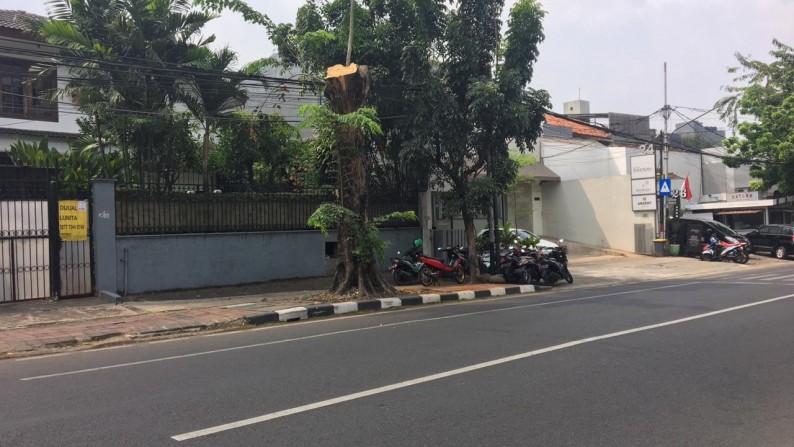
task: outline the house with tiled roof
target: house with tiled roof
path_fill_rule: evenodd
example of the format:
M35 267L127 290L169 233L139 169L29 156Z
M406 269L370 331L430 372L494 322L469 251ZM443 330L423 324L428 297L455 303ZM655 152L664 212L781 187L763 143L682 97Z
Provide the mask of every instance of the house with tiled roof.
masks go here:
M665 236L664 217L656 197L657 179L664 174L659 164L660 146L652 143L657 139L647 116L618 113L589 113L589 104L581 100L566 104L565 110L573 114L546 113L542 138L536 142L533 155L537 158L537 165L526 168L529 179L516 187L507 197L507 220L513 222L514 226L531 230L547 239L561 238L598 248L616 249L639 253L653 253L653 238ZM681 214L715 219L739 230L761 223L788 223L791 217L764 200L757 200L759 193L749 191L749 173L747 168L729 168L722 163L723 149L715 147L703 151L670 149L664 173L672 182L672 189L679 191L687 178L692 194L690 200L668 200L668 216L672 216L677 206ZM632 167L635 163L648 166L651 176L637 176ZM570 111L567 104L572 104L577 111Z
M605 131L588 124L556 115L546 113L544 116L545 122L544 129L547 136L553 127L559 128L570 129L571 137L590 138L601 140L611 140L611 135Z
M635 233L639 230L641 240L650 242L653 237L654 213L635 213L631 206L630 162L632 157L646 153L646 148L636 141L630 142L630 132L639 132L644 139L650 138L650 130L646 124L633 115L621 114L591 114L586 110L587 115L564 115L551 112L544 114L543 134L535 145L533 153L537 164L520 168L519 177L522 181L506 196L506 220L512 222L514 226L532 231L548 239L561 238L601 248L614 248L630 251L644 252L645 247L637 247ZM608 120L606 124L594 119Z
M45 18L24 11L8 10L0 10L0 164L10 163L9 151L11 144L19 140L37 142L46 136L51 146L62 152L68 150L68 142L78 136L79 132L76 120L81 114L69 101L62 99L56 101L45 98L45 93L64 85L69 71L63 67L43 78L38 78L30 71L33 65L46 63L54 52L52 48L37 38L32 30L36 22Z

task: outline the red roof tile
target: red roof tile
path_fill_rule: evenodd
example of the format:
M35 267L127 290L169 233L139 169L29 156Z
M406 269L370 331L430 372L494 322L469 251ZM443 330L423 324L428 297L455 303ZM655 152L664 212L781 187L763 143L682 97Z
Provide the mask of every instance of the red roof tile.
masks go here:
M580 123L575 121L548 114L544 114L544 117L547 123L554 126L571 128L573 135L577 136L604 139L610 139L610 135L606 132Z
M19 31L29 31L29 23L43 19L44 17L33 14L25 11L15 10L6 10L0 9L0 28L12 29Z

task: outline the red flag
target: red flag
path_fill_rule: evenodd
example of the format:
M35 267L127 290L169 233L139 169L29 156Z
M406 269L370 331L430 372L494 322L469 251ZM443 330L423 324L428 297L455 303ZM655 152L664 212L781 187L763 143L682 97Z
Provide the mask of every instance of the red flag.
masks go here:
M692 190L691 192L689 181L688 175L687 174L683 187L685 194L684 198L688 201L692 199L693 197Z

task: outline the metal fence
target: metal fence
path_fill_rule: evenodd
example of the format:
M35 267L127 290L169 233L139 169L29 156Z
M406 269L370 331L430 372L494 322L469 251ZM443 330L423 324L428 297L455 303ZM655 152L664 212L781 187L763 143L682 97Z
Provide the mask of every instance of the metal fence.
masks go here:
M308 219L322 203L337 202L335 190L327 188L255 193L197 193L191 189L164 191L156 183L116 188L116 235L175 234L300 230L310 229ZM373 195L370 199L370 216L376 217L396 211L418 211L418 193L409 197L400 197L393 195ZM390 221L383 225L387 227L415 226L416 222Z
M26 300L53 297L68 297L89 295L93 293L93 269L89 219L89 231L87 240L63 242L59 240L58 200L80 200L90 207L90 187L86 184L66 184L48 181L48 172L36 176L30 168L22 175L17 175L6 169L4 173L12 175L0 179L0 302Z
M51 220L52 235L51 242L58 248L51 257L51 262L59 273L55 279L59 297L63 298L93 295L95 288L95 281L93 255L93 223L91 218L93 205L91 198L91 185L87 183L74 183L62 182L49 185L53 190L50 195L56 199L55 203L50 199L51 213L54 217L59 215L58 208L61 200L80 201L85 207L85 213L87 217L87 238L83 240L63 240L58 230L59 223L57 219Z
M0 302L45 298L50 296L50 245L48 204L47 200L48 184L46 180L32 180L4 179L0 184Z

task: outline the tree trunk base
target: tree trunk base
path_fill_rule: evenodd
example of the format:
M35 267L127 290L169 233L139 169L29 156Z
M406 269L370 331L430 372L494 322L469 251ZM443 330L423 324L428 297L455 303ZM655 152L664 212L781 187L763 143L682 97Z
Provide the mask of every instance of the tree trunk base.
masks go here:
M329 290L329 292L339 295L357 294L360 299L375 298L392 297L396 295L396 289L384 279L374 266L355 265L348 269L344 263L339 263L337 266L333 284Z

